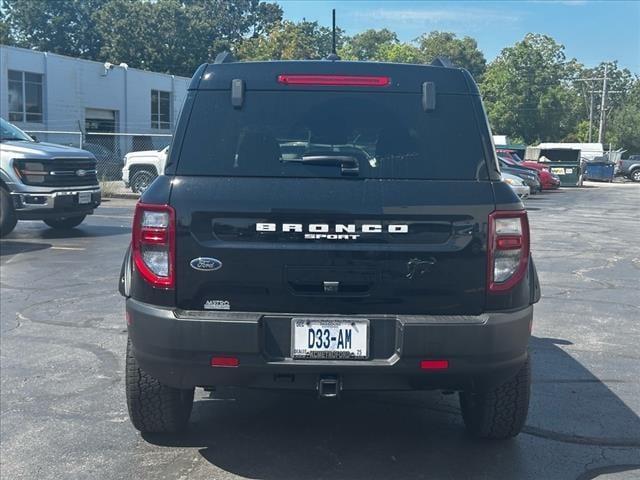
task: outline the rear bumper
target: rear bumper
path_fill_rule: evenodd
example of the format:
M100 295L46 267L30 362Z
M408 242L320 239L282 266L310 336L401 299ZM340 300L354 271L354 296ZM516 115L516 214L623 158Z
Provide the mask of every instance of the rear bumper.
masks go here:
M560 181L549 180L549 181L544 182L542 185L542 190L547 190L558 189L560 186Z
M506 313L490 313L477 316L370 316L370 360L293 360L290 356L292 315L233 312L183 312L151 305L128 299L126 305L134 354L141 368L168 385L183 388L226 385L265 388L315 389L320 376L337 376L344 390L450 389L455 390L481 389L496 386L514 375L526 359L533 307ZM445 359L450 362L448 370L426 371L420 370L420 361L426 359ZM211 356L235 356L240 360L237 367L210 367Z

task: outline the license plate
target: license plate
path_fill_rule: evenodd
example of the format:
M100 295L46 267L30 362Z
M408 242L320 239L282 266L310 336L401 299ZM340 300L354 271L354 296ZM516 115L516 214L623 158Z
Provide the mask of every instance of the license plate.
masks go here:
M551 168L551 173L553 173L559 175L564 175L565 173L565 169L563 168L557 167L553 167L555 168Z
M92 193L90 192L79 192L78 195L78 203L81 204L87 204L91 202L92 197Z
M365 319L340 319L294 318L292 322L292 358L297 359L343 359L356 360L368 358L369 328L369 321Z

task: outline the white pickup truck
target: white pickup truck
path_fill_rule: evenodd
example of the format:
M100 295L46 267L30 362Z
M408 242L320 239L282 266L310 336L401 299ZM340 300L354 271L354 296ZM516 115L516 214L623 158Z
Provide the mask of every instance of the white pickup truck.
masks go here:
M167 158L168 146L160 150L139 151L126 154L124 158L124 165L122 171L122 178L126 187L130 187L134 193L143 193L153 181L158 176L164 173Z

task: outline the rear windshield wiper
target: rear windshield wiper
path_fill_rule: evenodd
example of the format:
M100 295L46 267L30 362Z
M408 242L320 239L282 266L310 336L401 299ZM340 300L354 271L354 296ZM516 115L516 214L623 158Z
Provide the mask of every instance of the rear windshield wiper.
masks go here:
M344 175L359 175L359 164L358 159L352 156L334 155L306 155L301 157L301 162L305 164L318 165L337 166L341 166L341 173Z

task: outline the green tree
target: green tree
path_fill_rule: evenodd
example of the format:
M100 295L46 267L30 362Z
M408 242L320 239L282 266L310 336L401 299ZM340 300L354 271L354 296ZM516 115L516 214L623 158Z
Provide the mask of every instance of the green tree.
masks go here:
M339 53L344 60L376 61L406 63L424 63L422 52L415 46L408 43L403 43L398 40L396 33L386 29L374 30L376 29L370 29L346 39L344 44Z
M14 43L11 35L10 26L7 18L7 14L4 9L0 9L0 44L10 45Z
M456 66L467 69L477 80L481 79L483 74L486 69L486 60L483 54L478 48L476 40L468 36L461 38L457 38L456 34L449 32L434 31L427 34L423 34L417 41L425 62L430 63L436 58L440 56L447 57Z
M626 150L630 153L640 153L640 79L636 79L628 92L626 101L623 105L612 111L611 116L607 130L606 141L612 143L614 148L622 148Z
M101 8L109 0L76 0L54 1L30 0L4 0L4 15L6 24L10 30L11 38L7 33L3 33L3 42L10 40L11 44L18 46L67 55L93 59L97 58L101 45L101 37L97 31L93 13Z
M424 58L422 52L416 47L408 43L396 43L392 44L386 44L381 46L374 59L378 61L382 61L400 63L410 63L417 64L424 63Z
M388 48L399 43L396 33L386 29L377 30L370 29L355 35L347 39L339 52L342 59L349 60L358 60L362 61L371 60L379 60L380 56L380 50L384 48Z
M588 142L589 138L589 120L581 120L576 126L573 132L570 133L562 139L563 142L567 142L584 143Z
M527 34L524 39L513 46L503 49L499 56L488 67L481 84L481 88L491 125L494 132L522 138L529 144L541 141L557 141L575 130L576 125L584 114L584 108L580 104L579 91L574 88L572 81L581 71L574 60L567 62L564 52L564 46L559 44L550 36L535 34Z
M326 58L332 51L332 33L331 29L319 26L317 22L302 21L298 22L284 21L276 23L265 35L254 36L243 41L235 48L235 52L239 58L249 60L283 60L306 59L319 59ZM337 30L336 41L338 48L341 46L343 34L341 30Z
M233 2L222 0L181 1L177 0L158 0L154 2L123 0L111 0L95 14L98 32L103 40L100 55L101 59L117 62L123 61L134 67L188 76L192 75L199 64L213 59L217 53L229 49L248 35L258 36L280 20L282 12L278 5L261 3L257 0L237 0Z
M585 114L588 118L591 95L592 91L594 97L593 112L594 121L593 125L592 139L597 139L597 133L599 126L601 103L601 91L603 84L605 65L607 69L607 91L612 93L607 93L607 112L616 111L627 103L628 97L634 84L634 76L629 70L618 67L617 61L610 62L601 62L597 67L588 69L583 69L579 76L584 79L595 79L587 81L581 83L582 87L581 89L584 100Z

